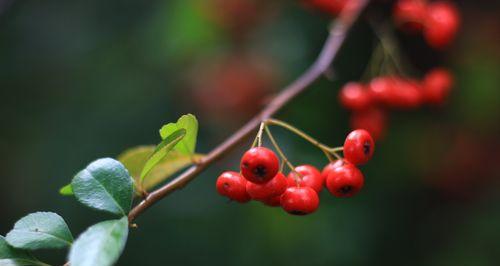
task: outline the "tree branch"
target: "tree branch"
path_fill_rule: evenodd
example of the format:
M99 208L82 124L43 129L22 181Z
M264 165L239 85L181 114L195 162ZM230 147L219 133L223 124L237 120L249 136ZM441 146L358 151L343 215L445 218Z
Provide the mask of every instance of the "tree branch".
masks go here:
M332 63L345 39L349 30L357 19L364 8L368 4L369 0L359 0L356 7L349 8L345 8L335 21L330 29L329 35L320 54L317 59L310 68L291 84L283 89L263 110L240 129L200 160L200 162L189 168L179 176L163 186L152 192L129 212L128 217L130 224L144 211L157 202L176 190L183 187L195 178L209 166L226 154L246 138L257 128L262 121L270 118L289 102L305 90L325 72Z

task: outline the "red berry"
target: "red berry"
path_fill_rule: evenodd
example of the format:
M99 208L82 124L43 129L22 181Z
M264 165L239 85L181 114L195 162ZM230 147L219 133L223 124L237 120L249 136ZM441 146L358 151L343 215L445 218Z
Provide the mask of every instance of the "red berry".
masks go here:
M280 203L281 195L277 195L279 196L275 196L261 201L266 205L268 206L275 207L280 206Z
M371 108L366 110L355 112L351 115L350 120L350 125L352 129L365 129L370 133L374 140L382 139L385 133L387 126L387 113L379 108Z
M279 167L279 160L274 152L264 147L256 147L246 151L242 158L240 166L242 175L250 182L262 184L268 181L272 178L278 173Z
M382 76L374 79L369 83L368 88L369 93L372 99L377 102L383 104L390 104L393 100L395 88L395 84L396 82L394 77L388 76Z
M353 131L346 137L343 148L343 153L346 160L356 165L360 165L364 164L370 160L373 155L374 150L375 146L373 139L368 131L362 129L358 129Z
M391 100L389 104L392 107L403 109L410 109L418 107L422 102L422 89L420 84L416 80L411 80L395 79L395 88Z
M278 174L266 183L259 184L250 182L247 182L246 186L246 190L252 199L259 200L264 200L268 198L280 195L286 190L288 184L286 177L282 173L278 173Z
M339 197L350 197L354 195L360 191L363 186L364 182L364 178L362 173L358 168L351 164L347 164L342 166L335 168L331 171L326 180L326 184L327 188L332 195Z
M417 33L421 31L423 27L422 24L426 14L426 2L422 0L399 0L394 4L393 14L395 22L399 26L404 30L410 33Z
M332 170L338 167L342 166L346 164L350 164L349 162L344 159L340 159L333 162L331 162L324 167L321 173L321 175L324 181L326 181L326 179Z
M241 203L247 202L250 200L250 196L247 194L246 189L247 180L240 175L239 173L231 171L226 171L219 176L216 182L216 188L219 194Z
M353 82L349 82L342 87L339 94L339 98L341 105L350 110L359 110L367 108L371 104L371 99L370 95L368 91L361 83Z
M304 2L308 5L312 6L322 11L330 14L334 16L339 14L342 10L347 4L350 0L305 0Z
M442 104L445 100L449 93L454 83L452 74L448 70L441 68L437 68L432 70L424 76L423 87L423 96L426 102L433 104Z
M424 22L424 36L428 44L433 47L438 49L447 47L451 41L453 41L460 24L460 17L458 9L451 2L441 1L437 1L430 4L427 9L427 15Z
M324 179L320 172L314 166L308 165L302 165L296 167L294 172L290 172L287 178L288 183L288 187L297 186L297 181L299 186L305 186L310 187L318 193L323 189ZM298 178L296 183L295 178Z
M317 192L313 189L309 187L289 187L281 197L280 203L283 209L287 212L294 215L305 215L314 212L318 208L319 204L319 198Z

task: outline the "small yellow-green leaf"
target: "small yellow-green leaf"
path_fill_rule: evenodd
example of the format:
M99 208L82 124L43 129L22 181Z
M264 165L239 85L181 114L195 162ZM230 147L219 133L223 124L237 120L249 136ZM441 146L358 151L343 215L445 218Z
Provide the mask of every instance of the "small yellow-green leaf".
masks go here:
M172 150L154 167L144 179L142 188L146 191L154 187L179 171L190 165L195 161L200 159L204 156L200 154L187 155L179 153L179 152ZM133 147L127 150L118 156L118 160L126 167L138 186L140 183L140 174L147 160L154 151L155 146L151 145Z
M63 186L59 191L60 194L64 196L70 196L74 195L73 190L71 184L66 184L68 185Z
M144 179L149 173L161 160L165 158L170 151L185 137L186 133L186 129L179 129L167 136L161 143L157 145L155 149L144 165L143 170L142 168L140 176L141 184L144 180Z
M173 148L182 154L193 154L195 151L197 137L198 131L198 122L195 116L191 114L187 114L180 117L176 123L169 123L163 126L160 130L160 134L163 140L174 132L180 129L185 129L186 133L185 137Z

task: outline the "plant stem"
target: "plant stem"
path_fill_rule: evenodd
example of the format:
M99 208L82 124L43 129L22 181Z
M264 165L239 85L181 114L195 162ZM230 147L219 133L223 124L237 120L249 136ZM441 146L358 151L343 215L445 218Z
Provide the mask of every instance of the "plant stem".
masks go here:
M171 193L183 187L195 178L207 168L225 155L231 150L246 139L259 125L262 121L271 117L310 86L314 82L325 73L338 53L346 38L348 32L358 18L361 12L368 4L370 0L359 0L357 8L348 8L344 9L332 25L330 29L329 35L316 61L300 76L295 81L285 88L258 114L240 129L232 134L227 140L222 143L201 159L199 163L189 168L174 179L152 192L129 212L128 216L129 222L133 221L147 209Z
M265 131L270 140L272 144L275 148L281 158L285 164L289 167L290 171L295 171L295 166L293 166L279 146L276 141L272 134L267 126L265 126Z

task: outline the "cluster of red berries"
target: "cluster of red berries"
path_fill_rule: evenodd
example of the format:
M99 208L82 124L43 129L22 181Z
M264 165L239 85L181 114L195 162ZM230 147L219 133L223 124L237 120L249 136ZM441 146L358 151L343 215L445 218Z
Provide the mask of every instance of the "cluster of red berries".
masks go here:
M302 165L297 167L286 176L280 170L279 159L273 151L264 147L255 147L245 152L241 159L240 172L226 171L219 176L216 183L216 189L220 194L240 203L245 203L252 199L260 201L269 206L281 206L286 212L296 215L304 215L314 212L319 206L319 195L324 185L331 194L338 197L349 197L355 195L364 185L364 176L357 166L364 164L370 160L374 151L374 142L370 134L365 130L359 129L351 132L347 137L343 146L344 158L330 163L321 172L312 165Z
M384 134L387 122L387 110L392 109L414 109L419 107L423 104L440 105L444 103L453 85L453 77L451 73L445 69L441 68L435 68L428 72L421 81L394 76L383 76L372 79L368 84L363 84L359 82L351 82L344 85L339 93L339 100L341 105L347 109L353 112L351 119L351 128L362 128L370 132L376 140L381 138Z
M418 33L422 32L427 43L432 47L439 49L444 48L452 42L460 25L460 15L458 10L454 4L450 2L440 0L429 3L425 0L398 0L394 6L393 14L395 22L401 28L407 32L412 33Z

